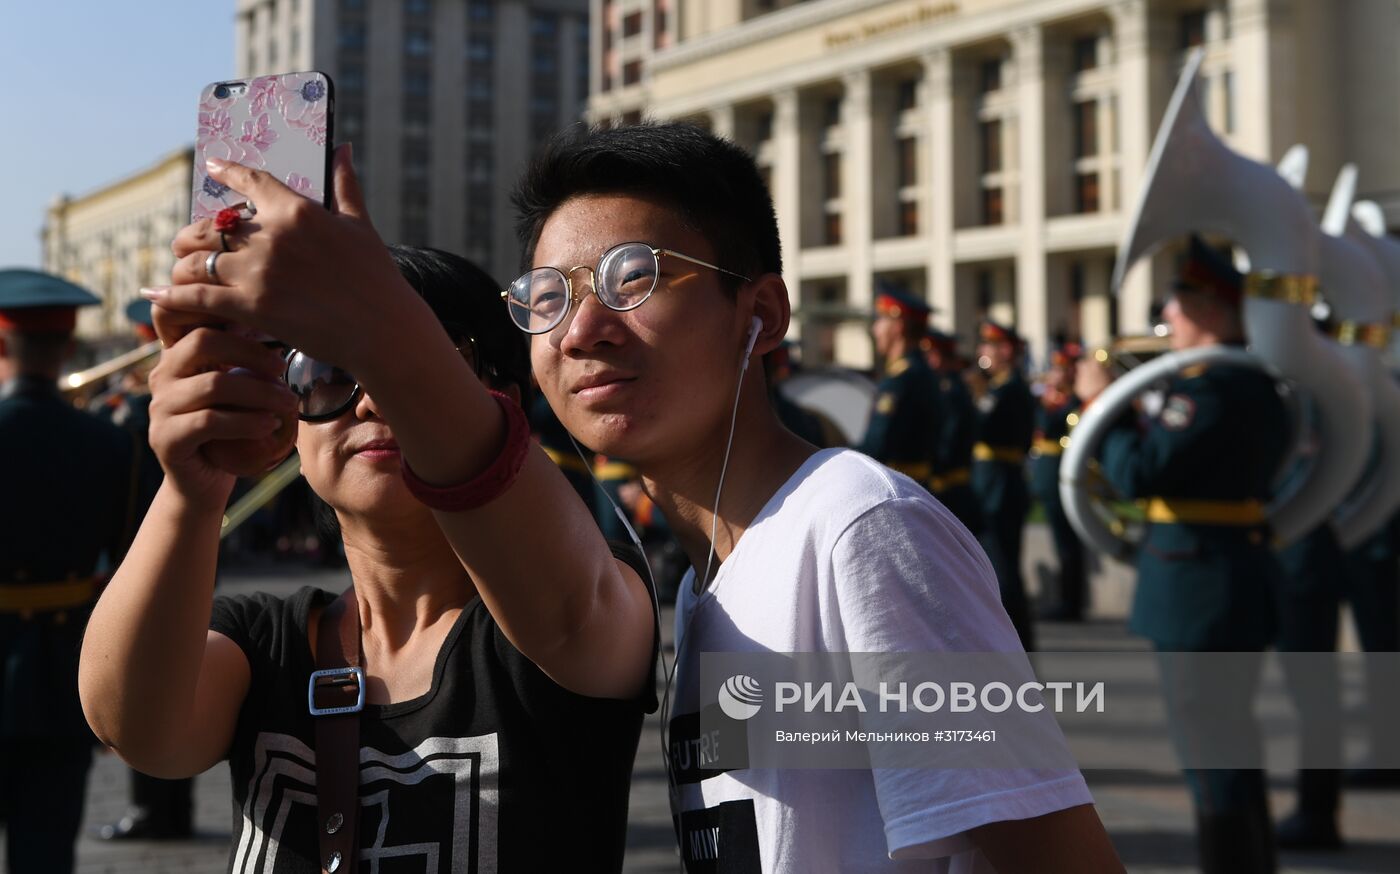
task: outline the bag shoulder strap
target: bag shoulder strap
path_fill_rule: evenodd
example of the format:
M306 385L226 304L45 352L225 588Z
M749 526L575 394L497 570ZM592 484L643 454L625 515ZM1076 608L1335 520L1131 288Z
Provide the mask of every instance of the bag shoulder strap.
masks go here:
M365 677L360 662L360 625L356 598L353 586L323 610L318 623L316 666L308 691L308 705L315 720L317 816L321 874L354 874L358 859L357 828L359 808L359 721L365 698Z

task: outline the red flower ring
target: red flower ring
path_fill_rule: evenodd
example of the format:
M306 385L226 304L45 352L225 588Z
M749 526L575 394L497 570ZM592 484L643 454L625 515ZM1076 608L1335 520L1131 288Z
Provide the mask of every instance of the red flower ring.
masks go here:
M219 211L216 215L214 225L216 230L221 233L235 231L238 227L242 219L240 210L233 208L226 208Z

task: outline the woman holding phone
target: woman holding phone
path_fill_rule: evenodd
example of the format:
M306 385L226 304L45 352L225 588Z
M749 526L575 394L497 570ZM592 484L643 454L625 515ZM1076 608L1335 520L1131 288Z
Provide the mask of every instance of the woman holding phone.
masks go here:
M334 209L326 211L265 174L235 165L212 165L209 173L256 204L256 217L228 235L227 253L213 224L197 221L177 236L173 288L149 290L165 351L152 379L152 441L167 477L132 547L94 611L82 652L80 687L85 711L95 733L137 769L163 778L193 775L229 758L237 812L230 870L294 872L339 868L318 857L318 838L341 823L317 814L316 718L308 711L307 692L322 629L357 628L366 704L359 718L358 853L349 863L409 855L425 870L620 870L627 796L642 714L655 707L654 666L658 638L652 597L636 565L615 556L565 477L528 438L518 406L527 384L526 356L493 283L463 260L430 250L387 250L368 221L345 147L333 161ZM309 485L336 512L354 585L341 597L307 588L286 600L265 597L212 598L220 521L234 478L205 460L215 441L265 439L292 410L301 418L295 440ZM295 347L286 358L237 333L200 326L235 322Z

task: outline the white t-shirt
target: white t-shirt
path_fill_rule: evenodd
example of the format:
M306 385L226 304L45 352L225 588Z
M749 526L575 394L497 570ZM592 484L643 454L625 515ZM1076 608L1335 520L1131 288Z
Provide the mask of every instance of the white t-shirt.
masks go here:
M721 567L708 593L692 595L693 569L682 584L676 612L677 636L685 637L676 682L676 707L690 707L670 717L670 749L677 750L698 732L695 684L700 652L1019 652L1018 638L1002 606L994 573L976 539L922 486L855 451L839 449L815 453L767 502ZM747 769L682 775L680 789L682 855L690 872L842 872L934 872L982 874L993 869L964 833L980 824L1033 817L1093 801L1079 771Z

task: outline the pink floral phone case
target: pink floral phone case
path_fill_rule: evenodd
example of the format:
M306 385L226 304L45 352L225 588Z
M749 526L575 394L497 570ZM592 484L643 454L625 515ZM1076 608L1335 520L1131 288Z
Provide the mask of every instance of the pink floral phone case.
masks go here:
M195 149L191 208L192 220L214 217L221 209L243 202L244 197L205 175L205 157L219 158L267 171L294 190L324 205L331 153L333 91L330 77L315 71L260 77L249 80L211 83L201 91Z

